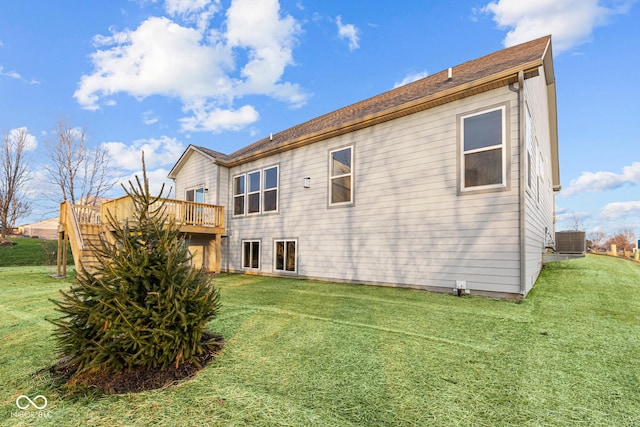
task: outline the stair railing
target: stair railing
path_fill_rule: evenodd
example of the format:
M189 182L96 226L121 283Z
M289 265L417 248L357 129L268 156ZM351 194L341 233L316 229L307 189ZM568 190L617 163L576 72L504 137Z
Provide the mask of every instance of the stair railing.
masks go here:
M74 263L77 273L79 273L81 268L81 260L85 247L80 229L73 207L69 201L66 200L60 204L60 221L64 235L68 238L71 245L72 252L74 259ZM62 260L59 255L58 264L59 275ZM59 232L59 239L62 237ZM66 261L66 256L64 258Z

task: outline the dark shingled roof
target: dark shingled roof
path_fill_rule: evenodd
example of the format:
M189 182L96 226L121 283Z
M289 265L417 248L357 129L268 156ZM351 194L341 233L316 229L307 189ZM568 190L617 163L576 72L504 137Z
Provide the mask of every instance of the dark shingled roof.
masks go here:
M545 55L550 47L550 35L532 41L498 51L477 59L452 67L452 79L448 80L448 69L438 73L329 113L277 133L273 134L273 139L264 138L233 153L228 156L203 147L197 147L223 163L234 164L250 160L260 153L270 152L318 135L321 140L323 135L370 119L421 101L434 100L458 93L458 99L475 92L460 95L461 91L466 91L476 83L488 83L508 72L516 74L520 71L532 71L541 65Z
M231 160L230 156L208 148L200 146L195 146L194 144L194 147L202 151L208 155L218 160L226 161Z

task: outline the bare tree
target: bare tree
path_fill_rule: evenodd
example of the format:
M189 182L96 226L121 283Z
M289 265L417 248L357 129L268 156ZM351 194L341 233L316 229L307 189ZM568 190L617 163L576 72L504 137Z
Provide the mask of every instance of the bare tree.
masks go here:
M616 244L617 250L629 250L633 249L635 242L635 233L630 229L625 229L618 231L618 233L612 237L607 241L607 245Z
M58 186L63 200L68 200L73 204L80 202L91 205L97 204L99 198L104 196L116 184L110 172L108 151L102 146L93 149L87 145L85 129L70 127L64 119L58 122L56 142L47 144L50 159L52 163L45 168L52 181Z
M31 211L31 200L25 195L25 186L29 178L28 165L25 155L29 148L30 136L26 128L20 128L3 135L2 153L0 160L0 171L1 175L0 184L0 235L3 240L8 232L13 228L19 218L28 215Z
M571 218L570 220L572 224L572 230L579 231L583 230L584 228L583 216L576 213L573 213Z
M607 236L606 237L606 233L598 231L593 231L595 232L590 232L588 235L588 239L596 250L600 249Z
M623 244L624 251L625 250L632 250L636 242L635 241L635 234L633 230L629 229L623 229L619 231L617 235L619 239Z

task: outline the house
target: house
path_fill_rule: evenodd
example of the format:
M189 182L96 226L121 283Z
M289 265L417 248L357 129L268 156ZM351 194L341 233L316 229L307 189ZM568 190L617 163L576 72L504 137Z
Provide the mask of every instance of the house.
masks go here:
M555 81L550 35L484 56L319 117L264 138L229 155L190 144L170 172L178 199L225 206L225 230L221 244L221 267L222 271L450 291L460 287L468 293L519 298L530 291L541 270L545 248L553 244L555 192L560 191ZM193 235L196 249L206 242L206 235Z
M45 220L20 226L18 228L18 234L31 237L49 240L56 240L57 238L58 218L53 218Z
M476 59L319 117L267 137L228 155L190 144L170 172L179 200L163 200L165 212L187 236L194 266L207 270L305 278L509 297L522 297L530 291L541 269L545 249L553 245L555 193L560 190L555 81L550 37L547 36ZM65 275L67 239L72 249L77 270L90 267L99 236L110 236L106 213L125 219L132 211L132 200L127 196L94 206L60 204L58 275Z

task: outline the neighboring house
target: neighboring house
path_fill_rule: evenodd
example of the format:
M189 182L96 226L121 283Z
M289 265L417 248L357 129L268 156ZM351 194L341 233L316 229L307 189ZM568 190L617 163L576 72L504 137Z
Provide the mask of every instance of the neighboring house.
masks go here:
M45 220L34 223L23 225L18 227L18 233L26 237L37 237L42 239L51 240L56 240L58 237L58 226L59 222L58 218L54 218Z
M523 297L530 291L541 269L543 253L554 235L554 192L560 191L555 84L550 37L543 37L457 66L279 132L228 155L190 144L168 175L175 180L176 198L226 207L226 228L221 247L221 267L223 271L451 291L461 285L474 294ZM207 237L194 234L195 242Z

